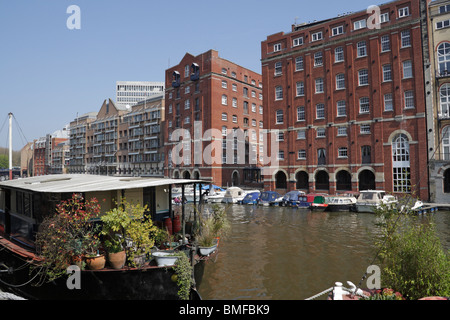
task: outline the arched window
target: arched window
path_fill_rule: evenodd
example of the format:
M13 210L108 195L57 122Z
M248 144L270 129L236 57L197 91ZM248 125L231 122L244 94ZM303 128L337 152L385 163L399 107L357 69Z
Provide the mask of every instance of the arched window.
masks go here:
M439 68L439 74L442 76L450 74L450 43L446 42L444 42L438 46L437 53L438 62Z
M440 87L439 94L440 92L440 108L439 112L441 116L442 117L446 118L450 117L450 83L446 83Z
M287 179L286 175L283 171L279 171L275 176L275 181L277 190L278 189L286 189L287 187Z
M410 159L409 142L407 137L403 134L398 134L395 138L392 143L393 169L393 192L409 193L411 191L410 168Z

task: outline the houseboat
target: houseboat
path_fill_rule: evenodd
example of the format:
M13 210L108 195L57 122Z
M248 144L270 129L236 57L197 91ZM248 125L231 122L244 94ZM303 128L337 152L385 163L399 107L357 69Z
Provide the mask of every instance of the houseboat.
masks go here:
M86 200L96 198L101 205L101 214L111 211L122 198L129 202L147 206L149 215L156 226L173 217L171 194L171 186L181 186L182 190L187 184L202 185L208 183L200 180L174 179L161 179L138 177L121 177L90 175L63 174L34 177L0 182L0 289L6 292L10 292L26 299L155 299L178 299L178 284L172 280L175 270L169 266L160 267L149 261L138 267L123 266L120 270L107 267L97 270L80 270L80 288L69 288L66 277L61 277L51 282L44 281L39 269L41 257L35 243L37 233L44 218L55 213L56 206L64 200L71 198L73 194L79 194ZM205 257L198 256L196 244L185 241L180 247L188 256L193 266L192 278L195 284L191 290L190 298L200 298L195 289L202 281ZM183 238L186 239L184 205L182 211Z

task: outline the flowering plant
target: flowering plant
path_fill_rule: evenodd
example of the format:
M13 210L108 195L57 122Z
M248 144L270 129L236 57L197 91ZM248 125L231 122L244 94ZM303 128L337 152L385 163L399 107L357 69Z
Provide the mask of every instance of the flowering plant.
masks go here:
M374 294L368 299L370 300L405 300L405 299L400 292L394 292L394 290L389 288L385 288L381 290L381 289L376 290Z
M100 243L97 232L97 227L93 220L99 216L100 212L100 205L96 199L85 200L80 194L73 194L71 199L63 201L56 206L56 214L46 217L41 224L39 230L36 235L36 248L42 259L42 266L50 282L66 273L65 269L82 255L97 254Z

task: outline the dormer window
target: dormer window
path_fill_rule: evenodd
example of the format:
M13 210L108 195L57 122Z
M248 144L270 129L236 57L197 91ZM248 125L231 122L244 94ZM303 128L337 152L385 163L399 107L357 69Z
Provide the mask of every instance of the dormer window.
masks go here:
M178 71L174 71L173 73L173 77L172 86L173 87L175 88L180 86L180 73Z
M194 81L199 79L199 65L197 63L193 63L191 66L191 74L190 78L193 82Z

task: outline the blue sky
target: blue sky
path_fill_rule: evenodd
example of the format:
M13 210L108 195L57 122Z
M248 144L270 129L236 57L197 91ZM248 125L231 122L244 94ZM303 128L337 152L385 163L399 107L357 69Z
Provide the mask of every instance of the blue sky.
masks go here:
M234 0L218 1L214 0L170 1L118 0L0 0L0 147L6 147L8 130L4 122L9 111L13 113L24 135L16 128L13 132L13 148L18 151L27 142L63 128L79 114L99 110L104 99L109 98L115 99L115 82L119 80L142 81L164 81L165 69L177 64L187 52L197 55L211 49L217 50L222 57L257 72L261 72L260 55L261 43L269 35L283 31L289 32L292 24L330 18L349 11L361 11L373 4L381 4L372 0L356 0L344 1L322 0L309 1L297 0ZM71 4L80 7L81 29L68 30L66 22L71 15L65 12Z

